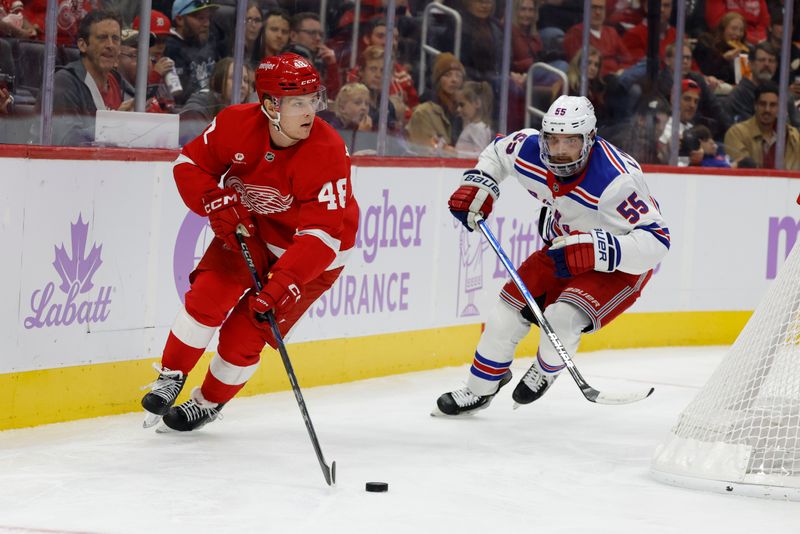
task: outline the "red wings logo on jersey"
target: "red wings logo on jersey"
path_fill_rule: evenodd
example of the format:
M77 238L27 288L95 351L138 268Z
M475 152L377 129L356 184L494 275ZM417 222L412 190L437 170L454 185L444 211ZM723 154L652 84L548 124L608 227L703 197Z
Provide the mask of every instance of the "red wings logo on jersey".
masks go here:
M294 198L291 194L284 195L276 188L269 186L262 185L244 184L239 177L232 176L225 179L225 185L234 189L240 195L241 203L247 207L252 212L264 215L283 212L288 210L293 202Z

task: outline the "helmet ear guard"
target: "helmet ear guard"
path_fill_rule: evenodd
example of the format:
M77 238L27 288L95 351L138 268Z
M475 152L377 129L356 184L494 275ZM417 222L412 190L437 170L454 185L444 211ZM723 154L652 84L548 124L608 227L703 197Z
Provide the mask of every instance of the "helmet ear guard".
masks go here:
M596 119L592 103L585 97L570 96L562 95L553 102L542 120L542 134L540 138L540 154L543 164L555 175L561 177L567 177L577 174L585 166L596 137ZM583 141L579 157L575 161L567 163L556 163L552 161L552 156L546 138L548 134L573 135L580 135Z

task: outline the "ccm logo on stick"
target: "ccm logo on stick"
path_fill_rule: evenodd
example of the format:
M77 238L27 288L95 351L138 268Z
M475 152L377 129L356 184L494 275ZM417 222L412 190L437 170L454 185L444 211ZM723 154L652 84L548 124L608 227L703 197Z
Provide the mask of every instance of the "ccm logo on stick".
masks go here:
M210 213L214 211L218 210L230 204L235 204L239 203L238 197L235 193L231 195L225 195L211 201L204 206L206 213Z

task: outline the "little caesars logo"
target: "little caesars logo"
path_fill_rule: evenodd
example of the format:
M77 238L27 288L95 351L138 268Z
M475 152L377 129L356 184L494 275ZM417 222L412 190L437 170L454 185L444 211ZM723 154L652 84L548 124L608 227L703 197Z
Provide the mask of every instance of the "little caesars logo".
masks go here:
M93 244L90 252L86 253L88 226L79 215L78 221L71 225L71 250L68 252L65 246L55 247L55 258L53 265L60 278L61 282L58 288L61 292L56 294L54 281L48 282L43 288L35 290L30 297L30 302L32 314L24 319L24 327L29 329L64 325L97 323L105 321L109 315L110 294L112 290L111 286L95 288L91 279L103 262L100 257L102 245Z

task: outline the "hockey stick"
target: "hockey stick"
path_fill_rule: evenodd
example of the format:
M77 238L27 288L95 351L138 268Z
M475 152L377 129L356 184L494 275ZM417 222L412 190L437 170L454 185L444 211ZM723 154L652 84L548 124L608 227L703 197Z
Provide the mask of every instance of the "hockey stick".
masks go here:
M585 380L577 368L560 340L547 320L497 240L488 227L482 217L476 216L476 224L488 241L505 267L537 320L541 330L548 338L583 394L589 401L601 404L626 404L643 400L652 394L655 389L651 387L647 392L623 394L616 395L601 392L591 387Z
M336 472L336 462L332 461L330 466L326 463L314 428L288 354L273 313L270 309L265 315L268 321L297 402L326 482L330 486L335 484ZM237 229L236 237L240 245L241 251L252 277L257 291L262 291L262 285L255 267L251 254L242 234Z

